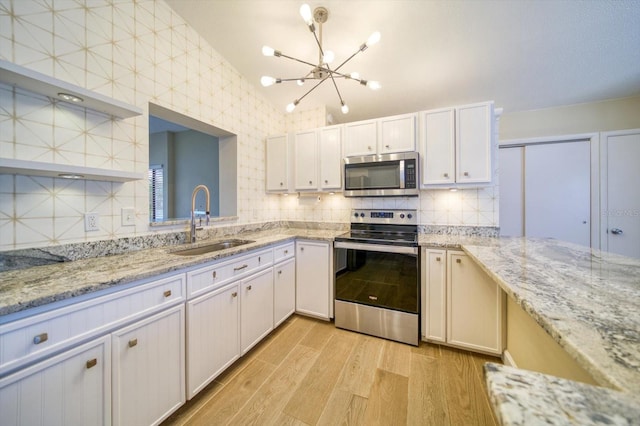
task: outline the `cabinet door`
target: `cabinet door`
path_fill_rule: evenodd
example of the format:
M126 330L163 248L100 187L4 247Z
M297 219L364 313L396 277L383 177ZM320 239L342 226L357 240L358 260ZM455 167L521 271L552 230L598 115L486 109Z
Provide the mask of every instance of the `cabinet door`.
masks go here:
M326 319L330 318L331 286L332 282L330 275L330 248L328 243L318 242L297 241L296 246L296 312L320 318Z
M373 120L367 120L369 121L364 121L345 124L345 156L353 156L372 155L377 153L377 121Z
M320 180L320 186L322 190L342 190L342 156L341 127L331 127L329 128L321 129L319 135L320 140L319 144Z
M490 353L498 355L502 353L502 332L504 301L504 296L497 283L490 278L476 263L461 252L448 252L447 303L447 341L451 344L477 351Z
M422 114L422 140L423 172L422 185L443 184L453 184L455 181L455 109L450 108L438 110L427 111Z
M423 249L422 258L422 280L423 284L422 293L422 334L424 340L446 342L446 257L446 250L428 249Z
M456 110L456 182L461 183L468 183L491 182L491 174L492 128L493 103L482 103L459 107Z
M241 286L241 353L244 354L270 332L273 328L273 269L270 268L242 281Z
M112 334L113 355L113 425L144 425L157 424L168 416L185 402L185 305L179 305L117 331Z
M187 398L190 399L235 361L240 357L240 309L239 298L240 285L238 281L222 288L193 300L187 303Z
M317 181L318 173L318 160L317 131L313 131L299 132L294 135L294 178L296 190L317 190L319 186Z
M43 425L111 425L111 369L110 336L104 336L86 344L77 347L0 379L0 422L3 426L18 425L32 426Z
M289 158L287 135L281 135L267 138L266 143L266 191L288 191L289 187L288 176Z
M380 121L381 135L380 140L380 153L391 153L415 151L416 127L416 114L405 115L381 118Z
M291 259L275 266L273 270L274 276L274 327L278 326L292 314L295 312L295 259Z

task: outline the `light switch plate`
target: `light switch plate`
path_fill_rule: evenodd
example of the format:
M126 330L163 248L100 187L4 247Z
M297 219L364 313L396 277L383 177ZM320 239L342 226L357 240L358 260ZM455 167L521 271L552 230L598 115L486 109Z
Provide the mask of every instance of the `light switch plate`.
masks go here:
M121 211L121 222L122 226L135 226L135 209L133 208L122 208Z
M96 212L90 212L84 214L85 230L86 232L93 231L99 231L99 214Z

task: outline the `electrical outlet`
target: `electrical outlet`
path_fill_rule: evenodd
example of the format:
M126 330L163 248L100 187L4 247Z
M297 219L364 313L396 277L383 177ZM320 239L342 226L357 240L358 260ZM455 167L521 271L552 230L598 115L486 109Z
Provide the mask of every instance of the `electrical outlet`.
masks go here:
M89 213L85 213L84 217L85 225L85 230L86 232L93 231L98 231L99 229L99 214L96 212L91 212Z
M135 209L133 208L122 208L121 211L121 222L122 226L135 226Z

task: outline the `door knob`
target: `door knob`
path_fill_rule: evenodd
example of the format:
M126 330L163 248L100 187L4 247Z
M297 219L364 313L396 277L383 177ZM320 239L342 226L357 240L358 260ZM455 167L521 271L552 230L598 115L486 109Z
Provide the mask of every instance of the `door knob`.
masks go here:
M624 233L623 232L621 229L617 228L613 228L612 230L611 228L611 233L615 235L619 235Z

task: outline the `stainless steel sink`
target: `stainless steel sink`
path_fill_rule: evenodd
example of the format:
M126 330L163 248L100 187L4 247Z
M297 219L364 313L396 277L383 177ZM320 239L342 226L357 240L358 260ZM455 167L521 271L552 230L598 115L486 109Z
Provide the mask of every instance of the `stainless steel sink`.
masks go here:
M218 241L214 243L209 244L198 247L191 248L173 251L172 254L184 256L191 256L204 254L208 253L227 249L255 242L250 240L232 239L228 240Z

